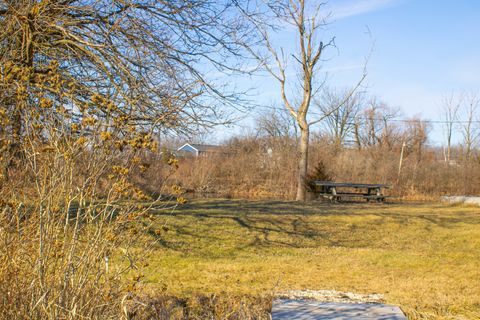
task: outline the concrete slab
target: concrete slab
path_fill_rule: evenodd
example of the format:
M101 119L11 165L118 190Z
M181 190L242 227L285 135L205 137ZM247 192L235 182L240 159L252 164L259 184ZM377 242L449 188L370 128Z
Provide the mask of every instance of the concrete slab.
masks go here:
M453 204L465 204L476 205L480 205L480 197L474 196L443 196L445 197L441 197L442 201Z
M380 304L365 304L349 303L327 302L323 302L303 300L282 300L274 300L272 311L272 320L285 320L289 319L310 320L336 319L339 320L356 319L361 320L405 320L407 319L399 307L390 305Z

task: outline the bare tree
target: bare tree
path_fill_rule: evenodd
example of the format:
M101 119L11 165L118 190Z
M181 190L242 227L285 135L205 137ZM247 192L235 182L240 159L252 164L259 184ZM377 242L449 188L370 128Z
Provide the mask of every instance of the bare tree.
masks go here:
M59 66L62 83L71 95L70 108L75 112L96 93L111 99L127 114L131 115L137 123L148 122L153 119L166 127L201 120L207 121L215 110L208 107L215 101L209 100L208 105L203 98L209 93L226 99L228 93L222 91L220 86L215 87L207 79L198 64L221 70L233 70L238 66L233 63L241 48L232 39L241 39L247 42L247 33L240 19L236 18L229 9L228 1L221 5L201 0L182 1L130 0L124 1L94 0L44 1L26 0L0 1L0 23L2 27L0 38L3 73L15 77L12 71L15 67L31 67L31 89L46 90L42 85L41 76L49 72L52 63ZM7 96L3 95L2 101L7 103Z
M261 112L256 119L256 127L260 135L275 139L278 138L297 138L297 128L296 123L289 113L284 109L277 109L273 108L268 112Z
M308 170L308 163L310 128L312 124L320 122L323 118L312 121L308 119L309 109L313 98L322 86L323 82L319 81L321 61L325 49L334 46L334 38L329 39L325 42L317 39L326 24L325 15L321 14L325 4L314 1L302 0L279 0L266 3L270 17L262 16L262 20L254 18L250 20L256 27L262 40L259 46L254 47L246 46L250 53L271 76L276 79L280 87L280 96L285 107L296 122L300 132L300 138L298 152L298 170L296 200L306 201L306 189L305 180ZM286 52L284 48L277 48L272 40L272 33L278 32L278 25L273 27L270 21L278 21L284 25L289 25L294 28L296 34L297 48L296 52ZM295 65L297 72L296 77L291 77L287 71L288 63L287 57L291 57ZM296 86L301 93L291 96L287 93L288 89ZM267 26L265 21L271 24ZM355 88L360 85L361 81Z
M343 90L325 89L320 99L315 99L315 104L320 110L324 119L324 127L331 138L333 143L338 147L342 146L346 141L350 137L355 133L355 121L362 109L363 97L359 91L352 95L350 94L352 90Z
M463 101L463 96L458 96L453 93L452 92L449 96L444 96L442 104L443 111L445 123L444 124L444 132L446 141L445 162L449 163L451 159L452 140L455 128L456 123L458 120L458 114Z
M381 101L374 97L369 100L368 106L361 114L358 118L359 118L355 123L355 133L357 144L367 147L380 146L384 146L391 147L396 135L396 127L391 121L400 114L397 109L393 109Z
M0 76L4 79L0 83L0 112L4 112L9 119L9 124L1 129L0 146L4 154L14 155L24 133L23 121L28 111L43 98L48 99L60 106L79 123L86 117L105 117L111 110L102 109L92 115L92 107L102 101L109 101L108 108L115 109L114 116L108 120L113 129L114 122L125 122L138 127L180 132L190 131L201 125L216 123L226 108L219 109L219 100L223 100L228 106L240 100L239 95L218 83L210 82L204 72L205 66L222 71L238 69L243 48L234 39L249 43L251 36L229 1L218 3L200 0L159 1L155 0L70 0L66 1L0 0ZM17 99L19 92L26 95L29 99ZM52 80L48 76L53 73L58 76Z
M430 130L429 124L421 119L413 118L406 123L404 130L404 135L403 139L405 143L407 150L407 155L414 153L418 164L422 159L423 152L428 139L428 134Z
M465 150L465 155L467 160L471 159L473 149L477 142L480 135L480 131L477 123L478 115L478 111L480 104L480 98L477 93L469 93L471 94L465 95L463 113L466 119L462 126L463 143Z
M413 169L413 174L412 181L416 181L417 176L420 165L424 155L425 149L425 145L428 139L428 133L430 129L428 123L419 119L414 118L409 121L406 124L404 136L405 142L407 148L407 152L406 156L412 153L415 157Z

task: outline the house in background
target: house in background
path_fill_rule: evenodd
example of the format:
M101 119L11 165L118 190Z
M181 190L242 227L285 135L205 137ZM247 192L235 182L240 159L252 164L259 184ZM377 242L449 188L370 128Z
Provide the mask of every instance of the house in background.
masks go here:
M209 154L221 152L220 151L221 146L202 144L193 144L187 143L178 148L176 154L181 157L190 156L194 156L196 157L201 156L205 156Z

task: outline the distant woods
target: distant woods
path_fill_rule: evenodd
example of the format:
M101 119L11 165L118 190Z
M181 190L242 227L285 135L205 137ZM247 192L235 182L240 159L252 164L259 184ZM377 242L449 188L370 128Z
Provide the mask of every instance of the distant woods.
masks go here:
M346 89L325 88L319 96L323 97L313 102L310 114L312 118L318 117L325 119L311 128L309 161L311 165L306 180L307 187L311 179L371 183L385 183L394 185L391 194L413 199L433 199L441 195L470 194L480 194L479 180L480 176L479 113L476 95L471 93L454 95L455 117L447 116L452 121L444 121L439 107L439 118L433 122L416 117L408 118L398 109L390 106L378 98L363 92L358 92L348 97L340 107L336 107L350 90ZM179 169L173 176L174 180L188 190L203 192L219 192L227 196L296 198L296 162L295 153L298 147L298 129L285 108L274 106L266 106L259 110L252 132L233 137L223 144L223 152L208 157L179 159ZM432 133L434 126L445 134L443 144L433 144ZM447 107L452 105L449 95ZM446 137L451 137L449 145Z

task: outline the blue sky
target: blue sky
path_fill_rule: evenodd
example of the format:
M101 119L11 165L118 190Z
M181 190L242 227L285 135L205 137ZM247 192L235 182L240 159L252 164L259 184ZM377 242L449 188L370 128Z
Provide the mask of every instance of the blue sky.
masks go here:
M389 104L400 107L408 115L420 114L425 118L439 119L439 106L442 96L454 90L477 90L480 86L480 2L463 0L451 1L415 0L366 0L364 1L334 1L341 8L358 5L357 10L350 11L350 16L338 19L332 26L340 52L336 63L343 64L345 60L357 60L362 52L351 47L352 44L363 49L361 29L368 26L375 44L368 68L368 81L369 91L381 97ZM340 84L347 84L352 74L335 75Z
M348 87L356 83L361 76L365 59L373 48L367 68L367 78L365 82L368 92L380 98L392 107L399 107L407 117L416 116L432 120L441 120L443 116L441 112L441 101L443 96L454 91L477 91L480 87L480 1L472 0L460 0L454 1L436 0L330 0L325 9L332 13L331 22L321 37L326 40L335 35L337 48L327 53L328 61L324 63L323 70L328 73L328 82L330 86ZM270 105L275 102L280 102L277 82L267 76L241 80L255 85L255 100L260 103ZM286 29L275 39L277 46L295 50L295 33ZM442 138L440 125L436 125L432 133L432 143L440 143ZM242 130L251 125L253 116L242 121ZM225 129L224 135L229 133L233 129Z

